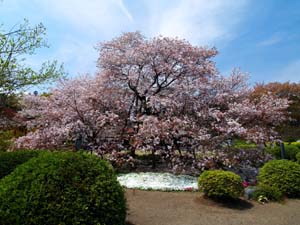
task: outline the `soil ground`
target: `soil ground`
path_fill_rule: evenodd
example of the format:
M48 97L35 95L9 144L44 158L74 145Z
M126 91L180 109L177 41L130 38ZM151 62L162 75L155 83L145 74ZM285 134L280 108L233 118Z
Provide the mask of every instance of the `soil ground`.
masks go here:
M263 205L253 201L248 201L240 200L236 202L228 203L216 202L205 198L198 192L165 192L153 191L127 190L126 194L128 209L128 213L127 217L128 225L300 225L300 200L291 199L287 200L282 203L268 203Z

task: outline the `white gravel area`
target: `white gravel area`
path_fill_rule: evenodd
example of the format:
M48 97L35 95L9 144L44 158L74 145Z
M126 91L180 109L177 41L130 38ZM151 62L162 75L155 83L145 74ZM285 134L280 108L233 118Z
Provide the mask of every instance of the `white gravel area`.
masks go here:
M168 173L159 173L148 172L144 173L134 173L122 174L118 175L118 180L122 186L127 188L147 190L151 189L152 190L161 190L166 191L179 190L192 191L198 189L197 178L198 177L194 177L186 175L175 175Z

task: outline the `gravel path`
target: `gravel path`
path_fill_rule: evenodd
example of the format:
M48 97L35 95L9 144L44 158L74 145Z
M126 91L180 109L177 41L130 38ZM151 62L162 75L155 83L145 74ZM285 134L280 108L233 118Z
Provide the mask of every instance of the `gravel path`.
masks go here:
M196 192L167 192L151 191L127 190L126 195L128 207L128 214L127 219L131 225L300 225L300 200L288 200L282 204L276 203L270 203L262 205L255 202L241 201L231 204L217 203L202 197Z

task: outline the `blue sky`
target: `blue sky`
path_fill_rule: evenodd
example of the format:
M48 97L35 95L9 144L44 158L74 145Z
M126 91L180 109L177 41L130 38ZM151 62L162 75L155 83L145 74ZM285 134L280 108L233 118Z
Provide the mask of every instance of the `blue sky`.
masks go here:
M166 36L185 38L195 45L215 46L219 50L219 54L215 59L218 68L221 73L227 75L233 68L237 67L250 74L250 81L253 85L256 82L285 81L300 82L300 1L296 0L174 0L55 0L0 0L0 23L9 28L27 18L32 25L42 22L47 29L47 38L50 48L38 50L36 55L28 58L28 64L37 68L43 61L55 59L64 63L66 71L72 76L84 73L93 73L97 70L96 65L98 54L94 48L98 42L109 40L119 35L123 32L140 30L146 37L152 37L160 34Z

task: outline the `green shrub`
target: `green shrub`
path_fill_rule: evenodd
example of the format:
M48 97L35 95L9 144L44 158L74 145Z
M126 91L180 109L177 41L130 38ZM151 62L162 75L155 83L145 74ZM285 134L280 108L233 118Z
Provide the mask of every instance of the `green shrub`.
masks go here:
M244 149L250 149L257 148L257 145L254 143L250 142L240 139L234 139L233 142L233 146L232 146L233 148Z
M300 147L298 143L296 142L292 143L286 143L284 144L285 152L285 158L289 160L296 161L296 153L297 155L300 151ZM273 147L273 148L269 146L266 149L266 151L272 155L277 159L281 159L281 151L280 146L277 145Z
M296 156L300 151L300 146L298 144L294 143L289 143L291 144L287 144L283 145L285 146L286 159L293 160L291 161L296 161Z
M9 174L14 170L17 166L26 162L30 159L34 157L38 156L39 153L36 151L17 151L13 152L0 152L0 179Z
M295 141L297 142L293 142L289 143L299 148L300 150L300 141Z
M6 131L0 130L0 152L4 152L8 150L10 147L12 143L12 139L14 136L12 131L10 130Z
M111 166L106 162L93 155L81 154L68 152L62 153L53 153L45 152L23 164L16 168L14 172L4 178L0 182L0 217L1 225L60 225L71 225L75 224L94 225L125 225L126 209L124 191L118 182L115 174Z
M286 160L273 160L266 163L260 170L258 178L259 184L266 185L277 188L284 194L290 197L300 197L300 166L298 163Z
M260 196L268 197L267 198L268 200L273 201L278 201L282 200L283 195L281 191L277 188L274 186L261 185L257 186L253 194L253 199L258 200Z
M243 191L242 180L239 176L231 172L227 171L218 170L214 170L212 171L206 171L201 174L198 180L198 184L199 188L200 191L204 192L205 195L212 198L223 199L229 198L234 199L238 198L242 195Z
M300 152L296 154L296 159L299 164L300 162Z

